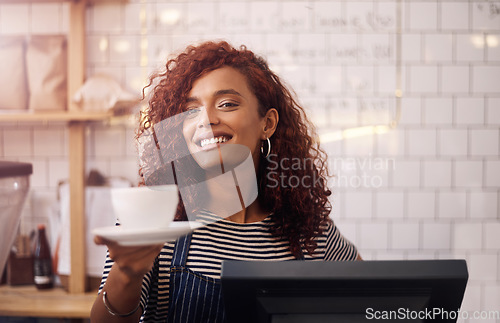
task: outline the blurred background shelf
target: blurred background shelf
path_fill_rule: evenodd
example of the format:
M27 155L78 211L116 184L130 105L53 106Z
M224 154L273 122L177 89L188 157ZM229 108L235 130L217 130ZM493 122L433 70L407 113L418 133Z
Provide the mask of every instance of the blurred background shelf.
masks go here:
M85 166L86 161L85 148L86 144L85 131L88 124L93 121L105 120L111 116L107 113L81 112L71 99L76 92L83 84L85 77L85 51L86 10L89 0L62 1L42 0L0 0L0 3L32 3L69 2L69 18L71 22L67 36L68 44L67 54L68 58L67 62L69 67L67 71L67 111L36 113L8 113L0 114L0 122L42 122L57 121L68 122L69 144L68 153L70 188L70 228L71 271L68 284L69 293L60 290L61 304L66 304L70 309L72 303L85 293L86 272L85 255ZM60 306L52 303L47 307L45 296L53 294L38 292L35 288L27 289L22 293L18 292L24 289L9 289L3 286L0 290L1 314L5 315L3 309L8 310L9 306L5 306L4 299L8 300L17 295L19 304L24 297L32 297L33 306L43 308L45 303L46 311L64 311ZM88 317L90 307L82 308ZM77 300L75 304L80 304Z
M0 0L0 3L4 3L6 4L10 3L14 4L29 3L57 3L72 2L85 1L83 0ZM130 1L128 0L86 0L87 2L91 4L102 3L107 3L112 2L117 3L124 3Z
M67 112L63 111L64 112L42 112L32 113L28 112L24 113L0 113L0 122L47 122L54 121L69 122L76 121L80 122L93 121L103 121L109 119L114 115L110 112L99 112L71 111Z
M96 295L95 291L79 294L69 294L64 290L59 288L43 291L38 291L35 286L20 286L16 287L4 286L0 286L0 316L13 316L57 318L86 319L90 317L90 310L95 299Z

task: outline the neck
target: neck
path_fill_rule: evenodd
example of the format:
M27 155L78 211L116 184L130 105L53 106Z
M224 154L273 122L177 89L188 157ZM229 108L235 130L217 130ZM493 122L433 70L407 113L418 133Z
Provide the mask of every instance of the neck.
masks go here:
M237 223L249 223L258 222L264 220L269 214L263 210L261 208L257 200L256 200L245 209L232 215L232 216L225 218L228 220Z
M237 170L234 165L228 169L225 170L226 173L231 171L233 176L221 178L219 181L210 181L206 182L207 188L212 197L217 197L211 199L210 203L211 205L210 210L216 210L220 207L216 205L224 205L226 202L231 204L235 202L233 194L224 194L228 189L234 187L235 183L233 179L236 177L236 173L238 173L238 181L240 186L243 184L244 188L240 187L239 194L240 201L243 205L253 195L255 188L251 183L255 180L255 175L257 171L260 159L260 150L256 148L248 158L253 161L252 171L244 168ZM262 221L270 214L264 211L259 204L256 198L248 207L226 218L228 220L237 223L250 223ZM218 167L214 176L214 178L221 177L220 170ZM241 192L247 192L247 196L241 196ZM240 161L240 166L244 161ZM211 172L209 168L206 172Z

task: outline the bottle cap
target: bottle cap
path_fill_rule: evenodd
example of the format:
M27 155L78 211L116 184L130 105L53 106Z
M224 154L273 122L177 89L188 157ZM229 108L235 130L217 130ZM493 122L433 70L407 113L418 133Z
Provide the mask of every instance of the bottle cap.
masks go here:
M38 230L44 230L45 228L45 224L38 224Z

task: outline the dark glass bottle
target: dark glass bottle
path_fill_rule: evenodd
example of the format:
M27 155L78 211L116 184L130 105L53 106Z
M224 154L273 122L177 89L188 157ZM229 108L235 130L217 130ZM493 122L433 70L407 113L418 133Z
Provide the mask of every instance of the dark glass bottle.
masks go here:
M38 228L38 234L35 247L34 258L34 280L35 284L38 289L48 289L53 287L53 277L52 262L50 248L46 235L45 229L45 225L39 223Z

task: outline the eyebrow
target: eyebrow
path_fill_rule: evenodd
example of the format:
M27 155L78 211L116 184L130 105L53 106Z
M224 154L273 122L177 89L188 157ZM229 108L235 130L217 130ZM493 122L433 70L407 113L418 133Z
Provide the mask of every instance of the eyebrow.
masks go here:
M213 93L213 96L216 97L222 95L230 94L239 96L243 98L245 97L240 93L237 91L233 89L221 89L223 90L218 90ZM199 98L197 97L190 97L186 99L186 103L194 102L199 101Z
M216 96L228 94L236 95L242 97L244 96L237 91L233 89L222 89L224 90L219 90L214 93L214 96Z

